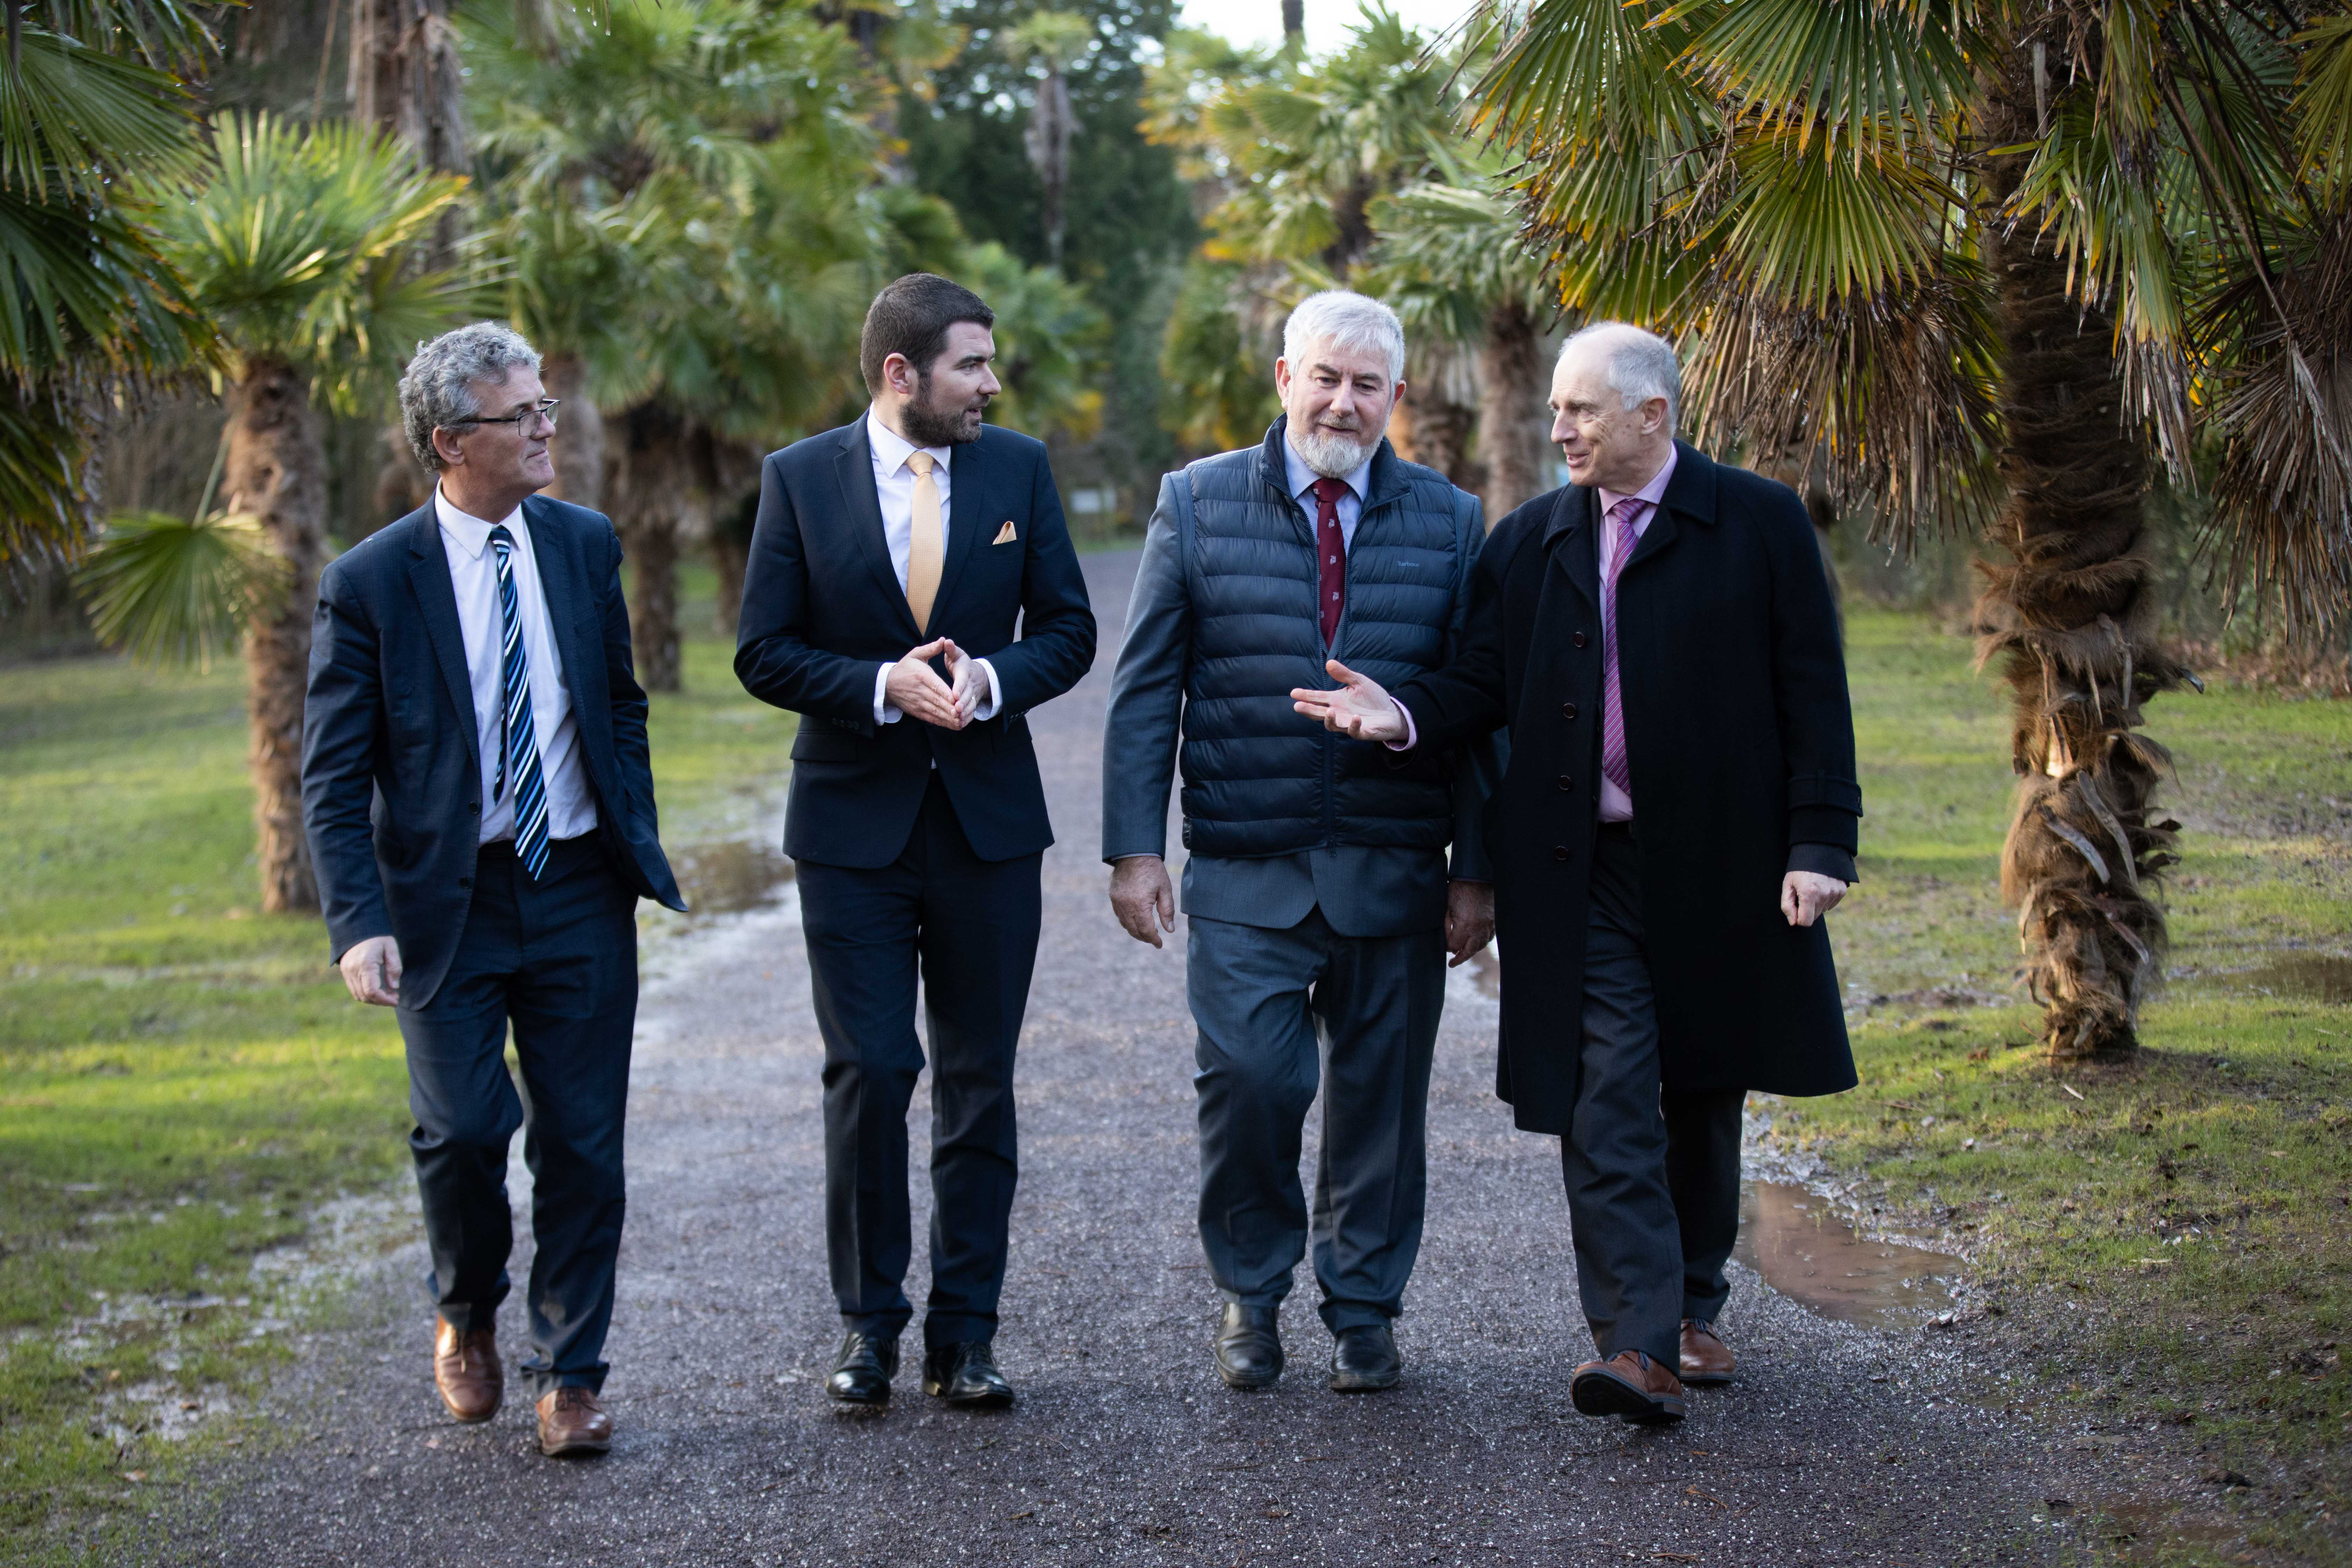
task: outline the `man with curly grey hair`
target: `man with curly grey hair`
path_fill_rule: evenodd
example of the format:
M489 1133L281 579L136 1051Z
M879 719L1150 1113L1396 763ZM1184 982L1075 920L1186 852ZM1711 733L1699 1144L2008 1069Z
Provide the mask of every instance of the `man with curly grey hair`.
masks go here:
M487 1422L500 1407L504 1373L493 1334L512 1239L506 1172L513 1132L527 1125L536 1251L527 1293L533 1354L522 1366L535 1396L541 1450L551 1456L604 1452L613 1429L600 1395L624 1211L623 1124L636 994L635 902L641 897L685 907L659 844L646 738L647 699L634 676L617 534L604 516L536 494L551 482L556 401L544 396L538 353L508 326L483 321L420 345L398 388L404 430L436 484L428 503L343 554L321 576L314 622L302 758L304 812L334 958L355 1001L397 1008L411 1079L412 1136L436 1310L434 1375L446 1408L458 1422ZM528 1098L519 1099L502 1058L510 1025Z

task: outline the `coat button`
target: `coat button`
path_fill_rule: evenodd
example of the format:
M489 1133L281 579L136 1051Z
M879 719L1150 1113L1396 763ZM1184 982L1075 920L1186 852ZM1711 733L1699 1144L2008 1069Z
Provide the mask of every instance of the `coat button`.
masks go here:
M1562 717L1569 721L1573 721L1577 718L1578 712L1577 705L1572 702L1562 703L1561 711Z
M1563 792L1573 790L1574 786L1574 781L1571 775L1564 774L1559 776L1558 786Z
M467 807L469 814L478 814L479 806L478 802L469 802Z
M1571 858L1571 850L1566 846L1555 846L1553 853L1557 861L1566 862Z
M474 880L470 878L460 878L457 884L463 889L470 889Z
M1572 634L1571 640L1573 646L1580 649L1587 646L1588 638L1585 633L1580 631Z

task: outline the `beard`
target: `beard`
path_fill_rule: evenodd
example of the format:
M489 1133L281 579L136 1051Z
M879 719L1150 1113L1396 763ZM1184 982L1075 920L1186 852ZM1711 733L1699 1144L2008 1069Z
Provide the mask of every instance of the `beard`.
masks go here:
M1318 426L1293 426L1293 446L1310 470L1326 478L1340 479L1354 472L1376 452L1382 436L1376 432L1342 432Z
M935 395L932 382L926 375L919 380L918 395L904 405L901 415L908 438L920 447L949 447L972 443L980 437L980 420L971 416L982 413L991 398L985 395L954 405Z

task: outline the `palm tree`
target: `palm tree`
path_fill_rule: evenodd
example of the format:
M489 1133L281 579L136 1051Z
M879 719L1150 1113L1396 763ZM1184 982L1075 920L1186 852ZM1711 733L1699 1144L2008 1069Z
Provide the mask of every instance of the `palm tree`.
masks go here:
M1478 447L1485 471L1483 502L1488 526L1546 489L1552 460L1540 396L1547 378L1543 339L1559 309L1548 272L1519 243L1517 218L1507 202L1484 182L1477 185L1420 184L1375 201L1370 216L1381 236L1364 277L1364 287L1389 299L1410 328L1474 348L1479 390Z
M1030 121L1024 143L1042 190L1041 214L1049 261L1056 269L1062 266L1066 218L1063 203L1069 174L1069 143L1076 129L1066 79L1067 68L1085 58L1094 45L1094 28L1088 18L1078 13L1042 10L1032 15L999 40L1003 53L1019 66L1041 68L1044 75L1034 84Z
M480 155L490 176L494 246L512 258L517 323L549 353L551 375L618 416L594 423L605 447L603 498L630 548L633 632L641 678L650 690L677 690L682 676L674 563L756 473L757 453L841 404L855 384L855 333L895 235L889 200L874 192L879 153L867 115L878 89L855 37L801 10L734 0L624 0L599 26L566 26L547 40L528 39L486 17L467 34ZM565 460L567 495L592 483L581 440Z
M1206 219L1213 237L1188 268L1161 357L1189 442L1196 446L1255 442L1266 423L1249 411L1273 407L1264 379L1275 350L1266 318L1316 288L1349 285L1378 238L1371 210L1376 201L1411 184L1468 179L1468 155L1454 128L1457 62L1433 54L1423 38L1387 10L1367 5L1349 47L1326 61L1309 62L1293 47L1276 57L1237 48L1209 34L1177 32L1149 82L1147 132L1183 152L1182 172L1214 201ZM1466 377L1451 344L1416 342L1409 366L1410 391L1391 417L1391 434L1401 452L1475 489L1480 478L1467 448L1475 414L1462 392Z
M1567 309L1650 322L1690 343L1693 400L1702 439L1820 453L1835 494L1873 507L1886 537L1939 525L1979 526L2000 552L1977 611L1982 658L1999 662L2014 696L2012 760L2021 779L2001 867L2053 1055L2107 1056L2134 1049L2138 1005L2161 976L2166 924L2151 895L2179 827L2153 810L2166 753L2139 731L2147 700L2194 677L2163 646L2141 538L2151 474L2192 489L2210 470L2210 536L2237 593L2269 592L2290 620L2320 624L2352 603L2352 416L2343 366L2352 343L2352 26L2308 4L2240 5L2224 0L1925 5L1543 0L1526 11L1488 5L1498 54L1474 92L1474 124L1525 160L1517 192L1537 247L1563 258L1557 288Z
M37 0L7 5L6 50L0 62L0 576L16 577L39 562L71 563L89 542L97 508L91 472L94 436L106 410L213 360L213 336L144 226L149 209L136 192L194 167L201 151L187 81L212 53L213 37L194 12L173 0Z
M410 345L448 325L474 299L473 284L458 273L415 270L410 258L465 188L463 179L420 171L398 144L346 123L301 132L270 118L220 115L211 123L218 163L188 196L159 205L158 249L186 280L191 306L220 329L227 355L223 382L228 411L222 481L227 516L250 521L277 568L278 594L244 625L262 906L270 911L317 908L317 893L301 828L299 779L302 704L317 575L326 557L326 455L320 405L358 413L390 384Z

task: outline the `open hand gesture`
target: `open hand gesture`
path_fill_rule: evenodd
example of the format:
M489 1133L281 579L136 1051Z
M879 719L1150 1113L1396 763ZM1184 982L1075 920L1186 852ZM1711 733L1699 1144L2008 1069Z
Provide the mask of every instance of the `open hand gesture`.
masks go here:
M1297 712L1325 724L1328 729L1362 741L1391 742L1405 740L1407 732L1403 711L1379 683L1345 667L1337 660L1327 661L1327 674L1342 684L1337 691L1295 688L1291 693Z

